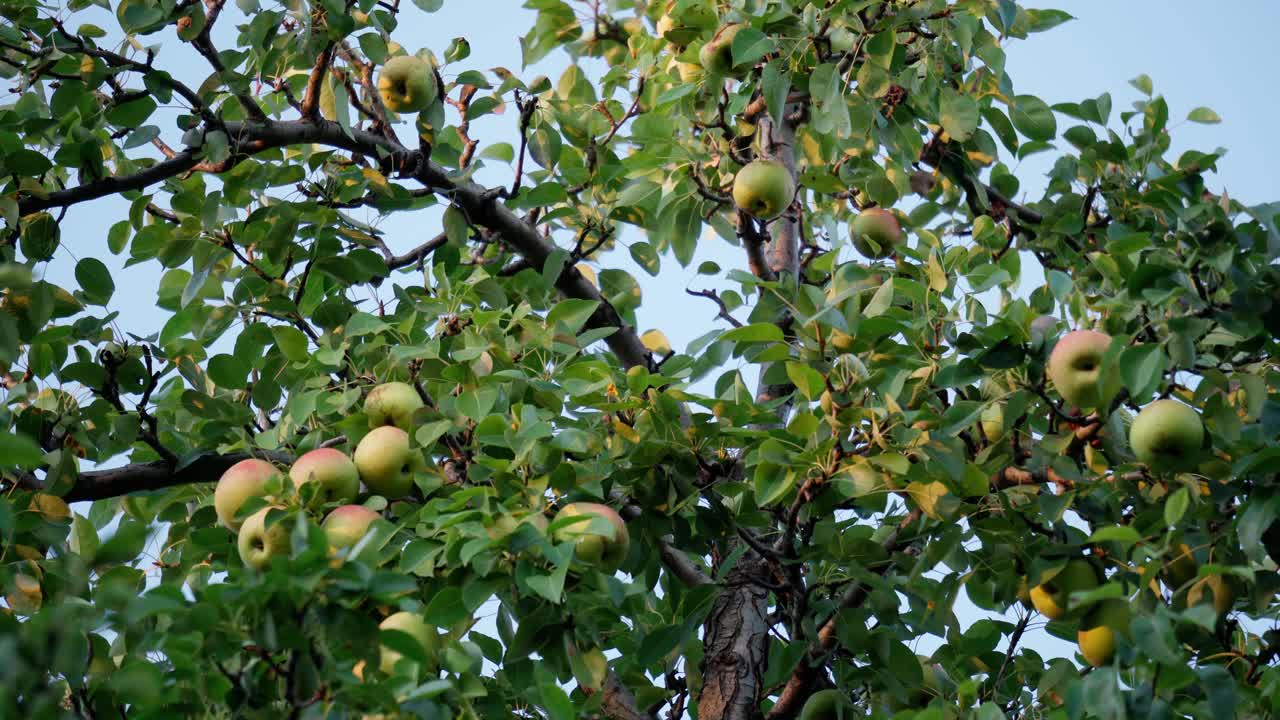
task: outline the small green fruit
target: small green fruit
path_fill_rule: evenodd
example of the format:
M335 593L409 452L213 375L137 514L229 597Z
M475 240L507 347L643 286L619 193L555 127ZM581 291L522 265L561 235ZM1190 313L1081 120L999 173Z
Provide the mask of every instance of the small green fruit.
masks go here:
M738 208L761 220L769 220L778 216L791 204L796 192L796 186L791 174L785 165L780 162L772 160L755 160L741 169L734 180L733 197Z
M812 694L804 705L799 715L799 720L852 720L855 716L855 708L844 692L834 689L827 689Z
M428 63L414 56L405 55L394 57L387 61L380 71L377 83L379 95L387 109L399 113L415 113L427 110L436 98L438 88L434 72Z
M1139 413L1130 430L1129 441L1134 453L1139 460L1156 472L1178 472L1193 469L1201 455L1201 448L1204 438L1204 428L1199 415L1193 408L1172 399L1162 399L1148 405Z
M850 234L855 249L864 256L873 259L880 259L891 255L903 238L901 227L896 217L890 212L881 208L869 208L859 213L850 223Z
M1109 402L1118 389L1118 375L1114 368L1106 378L1102 374L1102 361L1111 343L1111 337L1104 333L1091 330L1078 330L1069 333L1060 339L1051 352L1047 367L1047 375L1059 393L1068 404L1084 409L1101 408Z

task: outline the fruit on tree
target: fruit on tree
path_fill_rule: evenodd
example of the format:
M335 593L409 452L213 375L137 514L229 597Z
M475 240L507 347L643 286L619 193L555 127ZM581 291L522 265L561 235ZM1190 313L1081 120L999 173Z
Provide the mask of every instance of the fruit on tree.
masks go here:
M893 213L881 208L869 208L862 211L850 221L849 229L852 242L856 250L864 256L873 259L879 259L887 257L893 253L898 243L902 242L903 236L900 224Z
M382 68L379 74L377 84L379 95L383 103L388 109L398 113L413 113L427 110L435 100L438 88L434 72L428 63L415 56L404 55L389 59Z
M1177 472L1194 468L1201 453L1201 445L1204 439L1204 428L1197 410L1173 399L1162 399L1149 404L1139 412L1130 429L1129 438L1130 445L1136 457L1155 472Z
M1103 358L1111 344L1111 337L1104 333L1092 330L1077 330L1064 335L1054 347L1048 362L1047 375L1066 402L1083 409L1099 408L1108 403L1118 388L1118 377L1113 370L1105 378L1102 373Z
M1124 600L1112 598L1100 601L1083 619L1077 633L1077 642L1081 654L1090 665L1097 667L1110 663L1116 648L1116 639L1118 634L1127 634L1130 622L1129 607Z
M250 498L259 497L270 500L267 494L270 485L282 485L283 475L272 463L258 459L245 459L233 465L223 473L217 484L214 494L214 507L219 522L225 527L234 532L240 530L241 522L235 518L245 503Z
M701 49L699 53L699 59L703 67L708 73L719 76L730 76L734 68L734 60L732 52L733 39L745 27L740 23L730 23L721 27L712 38Z
M413 487L414 473L422 467L421 456L411 448L408 433L395 426L381 426L370 431L359 443L354 454L354 461L361 479L370 491L388 498L398 498L409 494Z
M413 414L425 404L413 386L402 382L390 382L379 385L371 390L364 403L364 412L372 429L391 424L409 433L413 429Z
M1221 575L1210 575L1197 581L1188 589L1186 599L1188 608L1211 600L1215 610L1219 616L1227 614L1234 605L1236 597L1235 592L1227 578Z
M917 659L920 664L922 675L922 682L920 686L912 688L908 691L906 707L918 707L928 704L933 697L942 694L941 681L942 670L927 656L917 654Z
M1097 587L1099 583L1098 573L1092 563L1082 558L1071 559L1057 574L1030 589L1030 598L1036 610L1051 620L1058 620L1065 616L1070 595L1074 592L1091 590Z
M618 513L606 505L587 502L578 502L565 505L557 514L555 520L559 521L568 518L586 517L591 519L577 521L555 530L555 539L559 542L572 542L575 547L575 554L578 559L605 572L612 573L618 569L629 551L630 539L626 524Z
M321 525L331 547L339 549L351 547L364 537L370 526L381 516L376 512L361 505L350 504L341 506L330 512Z
M268 527L267 523L268 515L272 510L283 510L275 506L269 506L259 510L245 520L239 530L237 544L240 557L246 566L256 570L262 570L270 566L272 557L288 555L291 548L290 531L287 523L278 519Z
M994 403L985 407L980 416L980 425L983 435L990 444L999 443L1005 434L1003 405L999 403Z
M304 454L295 461L290 470L289 476L296 490L301 492L303 487L313 482L316 487L314 501L318 506L333 503L349 503L355 498L359 490L360 478L356 466L346 454L333 448L318 448Z
M827 689L813 693L805 703L799 715L799 720L851 720L855 715L855 708L844 692L836 689Z
M416 613L401 611L388 616L379 625L380 630L395 630L409 635L421 646L428 661L427 667L423 669L430 673L437 671L440 646L440 638L435 628L427 624L422 616ZM391 674L397 663L402 659L402 654L383 643L380 649L380 667L383 673Z
M796 185L790 172L784 164L775 160L759 159L749 163L738 172L734 181L732 194L737 207L755 217L764 220L770 220L780 215L792 203L796 190Z

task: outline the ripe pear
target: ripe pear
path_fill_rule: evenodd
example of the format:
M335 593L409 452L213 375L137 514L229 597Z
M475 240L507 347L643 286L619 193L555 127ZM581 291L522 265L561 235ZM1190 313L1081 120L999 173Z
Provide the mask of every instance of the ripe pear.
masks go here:
M219 480L214 493L214 506L219 523L233 532L240 530L241 523L236 516L247 500L254 497L261 497L270 501L266 491L272 485L283 486L283 474L273 465L267 461L256 459L246 459L237 463L224 472Z
M1130 445L1136 457L1155 472L1175 472L1191 470L1196 466L1204 438L1204 428L1199 415L1193 408L1172 399L1162 399L1152 403L1143 408L1134 421L1129 434Z
M983 408L980 418L980 425L983 435L989 444L995 444L1001 441L1005 434L1003 405L999 403L994 403Z
M887 257L893 253L896 247L903 240L903 235L900 224L894 214L881 208L869 208L862 211L850 221L850 234L853 245L858 252L867 258L878 259Z
M425 668L419 668L431 674L438 672L438 657L440 650L440 638L435 628L427 624L421 615L403 611L392 614L382 621L378 627L382 630L393 630L408 634L423 648L428 664ZM404 655L383 644L380 650L380 668L384 673L391 674Z
M1114 656L1117 634L1128 634L1130 622L1129 608L1126 602L1120 599L1101 600L1083 619L1077 633L1077 640L1081 654L1090 665L1097 667L1110 663Z
M616 571L626 557L629 550L630 539L626 524L618 513L608 506L596 503L581 502L565 505L557 514L555 520L584 516L592 516L589 521L578 521L556 530L554 534L558 542L574 542L576 557L585 563L596 566L603 572L610 573Z
M435 100L438 89L434 71L428 63L415 56L404 55L391 58L382 68L379 74L377 84L379 95L387 109L399 113L415 113L427 110Z
M404 382L390 382L379 385L371 390L365 400L363 408L371 428L389 425L395 426L406 432L413 432L413 416L416 411L424 406L424 402L414 387Z
M351 547L361 540L368 531L368 528L381 517L377 512L360 505L343 505L330 512L321 525L332 548L339 549Z
M1058 392L1068 404L1085 409L1100 408L1109 402L1119 388L1119 374L1113 367L1107 377L1102 376L1102 361L1111 343L1111 337L1104 333L1092 330L1078 330L1069 333L1059 340L1050 355L1046 371L1049 378Z
M789 207L796 193L796 185L790 172L783 163L773 160L755 160L743 167L736 175L733 187L733 198L738 208L761 220L769 220L778 216Z
M237 544L240 557L247 567L260 571L269 567L272 558L278 555L287 556L291 549L290 529L286 521L278 520L268 528L266 524L268 513L274 509L278 510L283 509L276 507L264 507L245 520L239 531Z
M1058 620L1066 615L1069 597L1072 592L1092 590L1099 585L1098 573L1091 562L1080 557L1069 561L1064 568L1055 575L1030 590L1031 601L1036 610L1051 620Z
M370 491L389 499L404 497L410 493L414 485L414 475L423 465L421 454L411 448L408 434L402 429L392 426L383 426L371 430L359 443L354 454L354 461L361 479Z
M297 459L291 467L289 475L296 490L301 492L303 487L312 484L316 488L311 500L317 507L332 503L350 503L359 492L360 480L356 465L342 452L333 448L317 448L306 453Z

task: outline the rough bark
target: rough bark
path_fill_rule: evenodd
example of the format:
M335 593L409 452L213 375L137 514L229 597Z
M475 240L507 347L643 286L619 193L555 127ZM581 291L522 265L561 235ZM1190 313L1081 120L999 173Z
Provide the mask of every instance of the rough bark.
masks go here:
M768 616L768 591L757 581L769 574L767 560L750 550L739 559L726 578L726 588L715 600L704 624L703 688L698 703L698 717L702 720L749 720L760 717L758 708L763 676L767 668Z

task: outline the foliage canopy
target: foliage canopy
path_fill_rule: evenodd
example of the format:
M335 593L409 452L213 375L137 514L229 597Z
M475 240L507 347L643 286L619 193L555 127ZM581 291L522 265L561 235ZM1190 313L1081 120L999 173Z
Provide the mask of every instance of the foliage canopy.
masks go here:
M811 696L862 718L1272 717L1280 703L1280 205L1246 207L1207 182L1222 151L1171 154L1169 107L1144 76L1133 82L1143 99L1117 111L1109 94L1072 102L1019 94L1002 48L1071 19L1007 0L526 0L537 22L519 42L525 63L565 58L559 78L477 66L467 40L419 51L395 42L444 0L0 2L0 74L14 91L0 107L0 716L794 719ZM350 454L370 431L364 401L380 383L408 382L423 401L408 423L413 490L405 498L359 495L380 517L352 548L334 550L321 523L331 506L278 477L269 489L281 510L262 511L287 546L262 572L248 568L217 518L212 485L235 463L253 456L277 465L324 446ZM698 266L689 306L716 320L688 347L671 349L661 331L640 332L641 284L618 263L623 253L655 275L664 263L690 264L699 243L740 247L738 267ZM1139 463L1128 441L1135 414L1161 397L1195 408L1200 447L1177 446L1178 463ZM1068 329L1092 328L1111 338L1092 363L1103 379L1097 409L1062 402L1046 364ZM426 110L400 119L377 95L377 73L389 58L415 53L431 61L441 96ZM735 173L757 157L780 162L795 179L794 202L762 222L733 206ZM165 322L144 337L116 331L141 291L116 287L114 264L152 266ZM555 514L569 503L603 503L621 513L626 556L576 532L621 535L603 514L584 522ZM66 212L112 196L129 212L101 222L101 235L70 238ZM1023 201L1015 161L1050 152L1055 159L1040 199ZM434 227L419 237L392 237L381 219L409 214ZM470 122L504 112L511 142L475 136Z

